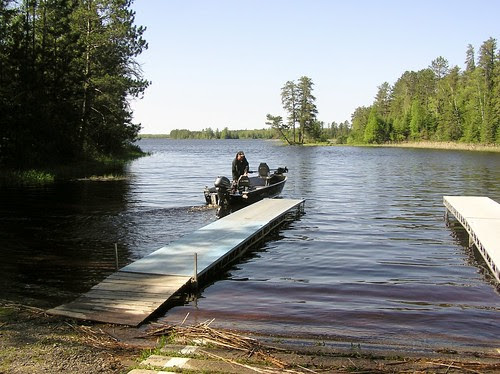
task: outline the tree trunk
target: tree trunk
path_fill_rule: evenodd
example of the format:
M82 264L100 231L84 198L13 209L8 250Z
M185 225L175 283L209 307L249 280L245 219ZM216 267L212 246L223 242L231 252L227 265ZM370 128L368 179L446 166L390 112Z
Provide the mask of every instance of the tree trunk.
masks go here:
M88 11L86 27L86 35L87 41L85 55L85 66L83 88L83 96L81 114L80 139L80 144L82 153L85 151L87 132L88 119L89 101L89 86L91 67L91 51L90 38L92 29L91 28L91 21L90 17L91 7L92 2L88 0L87 11Z

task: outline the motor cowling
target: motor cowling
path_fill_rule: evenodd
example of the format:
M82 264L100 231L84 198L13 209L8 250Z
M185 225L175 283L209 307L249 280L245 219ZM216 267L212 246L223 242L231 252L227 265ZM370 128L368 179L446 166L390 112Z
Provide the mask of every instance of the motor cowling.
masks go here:
M218 176L215 181L214 184L215 187L219 189L224 189L229 190L231 187L231 183L227 177L222 176Z
M216 188L218 204L219 206L215 215L219 218L221 218L226 215L230 213L230 194L232 186L230 180L226 177L222 176L218 176L214 183L215 188Z

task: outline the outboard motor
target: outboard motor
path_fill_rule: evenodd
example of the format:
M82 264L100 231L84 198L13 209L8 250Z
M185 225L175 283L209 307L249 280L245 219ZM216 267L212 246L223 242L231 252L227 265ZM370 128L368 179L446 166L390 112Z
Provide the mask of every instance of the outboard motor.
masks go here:
M283 167L278 167L278 168L275 172L275 174L283 174L288 172L288 171L287 167L281 168Z
M231 187L231 183L227 177L223 176L218 176L215 181L213 185L217 188L221 188L229 190Z
M218 202L219 207L218 208L216 214L217 217L220 218L230 213L229 198L230 200L231 183L227 177L222 176L218 176L215 181L214 184L217 192Z

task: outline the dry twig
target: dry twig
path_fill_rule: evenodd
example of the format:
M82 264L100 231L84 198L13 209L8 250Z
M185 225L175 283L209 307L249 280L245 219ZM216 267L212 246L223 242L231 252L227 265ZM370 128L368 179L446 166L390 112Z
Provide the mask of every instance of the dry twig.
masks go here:
M131 349L130 345L121 342L115 337L99 328L97 332L89 326L84 326L82 325L76 326L67 322L64 322L69 326L78 333L83 336L83 339L87 341L88 344L97 348L109 347L113 348L117 347Z
M256 340L251 338L227 331L221 331L214 329L208 326L215 320L212 320L192 326L176 326L165 324L155 324L160 326L152 329L146 332L146 336L153 336L173 334L182 337L183 341L201 341L207 344L248 352L249 357L254 356L272 364L280 369L284 369L288 364L272 356L267 352L272 348L264 346Z
M461 366L445 363L441 363L432 361L428 361L427 363L432 365L445 366L447 367L447 370L449 370L449 368L459 369L465 371L474 373L481 374L481 372Z

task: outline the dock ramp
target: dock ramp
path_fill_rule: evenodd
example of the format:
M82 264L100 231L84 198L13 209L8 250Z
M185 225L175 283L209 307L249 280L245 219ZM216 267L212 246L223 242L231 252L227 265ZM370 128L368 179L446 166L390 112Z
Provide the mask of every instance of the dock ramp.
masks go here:
M270 232L288 220L292 220L304 210L304 200L286 199L264 199L216 221L159 249L145 257L126 266L109 276L86 293L70 303L48 310L47 313L78 319L134 326L138 325L171 300L173 296L192 284L202 280L211 273L219 271L244 253L252 246L262 240Z

